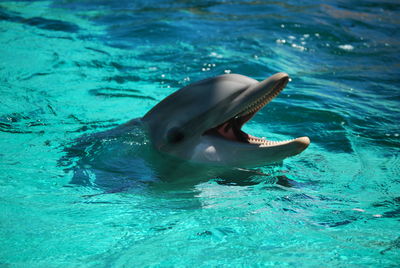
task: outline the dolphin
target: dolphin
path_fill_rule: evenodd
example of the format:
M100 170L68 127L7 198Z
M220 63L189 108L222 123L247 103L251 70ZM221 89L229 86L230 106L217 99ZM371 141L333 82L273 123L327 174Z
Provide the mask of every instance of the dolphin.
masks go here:
M158 103L141 118L135 119L109 130L83 137L73 146L67 150L71 159L80 159L75 163L73 184L101 184L110 189L118 188L121 180L132 182L131 178L158 177L165 181L191 178L193 182L213 177L221 171L234 170L236 174L251 168L282 162L285 158L299 154L309 146L310 140L307 136L285 141L274 141L254 136L243 131L242 126L282 91L289 81L289 76L285 73L278 73L260 82L254 79L238 74L226 74L196 82L178 90ZM92 182L93 177L96 177L96 182Z
M156 105L141 119L149 135L152 144L157 151L191 162L217 165L247 167L263 165L279 162L288 157L299 154L309 146L311 140L307 137L301 137L286 141L273 141L248 134L242 130L243 125L247 122L260 110L281 92L290 80L287 73L278 73L261 82L239 74L227 74L200 81L189 85L175 92Z

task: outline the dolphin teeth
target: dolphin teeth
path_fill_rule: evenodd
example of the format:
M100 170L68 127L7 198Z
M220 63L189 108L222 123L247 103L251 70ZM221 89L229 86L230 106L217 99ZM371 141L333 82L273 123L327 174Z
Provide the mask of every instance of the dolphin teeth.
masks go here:
M283 89L286 84L281 83L267 93L256 99L252 102L246 105L244 109L243 109L232 118L225 122L220 125L206 131L205 134L212 134L221 135L226 138L235 140L245 142L256 145L260 147L264 147L278 145L288 141L277 142L279 141L269 141L264 137L260 138L248 135L241 130L241 127L257 112L261 109L280 93ZM231 136L226 134L228 129L231 129Z
M279 145L285 144L290 142L294 140L294 139L279 141L274 141L266 140L265 138L261 138L251 137L253 138L249 138L249 142L253 144L259 144L261 148L262 147L265 147Z
M249 143L256 144L260 145L260 147L264 147L278 145L286 143L292 140L278 141L272 141L268 140L264 137L260 138L252 136L248 138Z
M246 108L242 110L243 111L239 113L238 116L242 116L247 115L253 113L257 111L263 107L279 94L282 90L284 88L280 88L274 92L270 95L268 95L268 94L261 97L252 103L246 106Z

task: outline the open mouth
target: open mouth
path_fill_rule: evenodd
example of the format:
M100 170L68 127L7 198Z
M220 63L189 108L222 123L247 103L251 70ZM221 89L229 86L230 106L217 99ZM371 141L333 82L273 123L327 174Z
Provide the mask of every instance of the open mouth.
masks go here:
M210 135L215 136L229 140L244 143L253 144L262 147L272 146L285 144L290 142L294 140L278 141L272 141L265 138L256 137L246 133L241 129L245 123L249 121L254 115L266 105L282 91L288 82L289 79L286 77L285 79L281 79L273 88L260 97L257 98L244 107L241 111L234 116L228 120L217 126L206 131L203 135Z

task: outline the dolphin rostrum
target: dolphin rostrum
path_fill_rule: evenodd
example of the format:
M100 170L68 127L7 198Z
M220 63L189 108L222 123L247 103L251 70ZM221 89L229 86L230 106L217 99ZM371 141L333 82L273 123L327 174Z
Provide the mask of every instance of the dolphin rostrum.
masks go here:
M307 148L310 143L309 137L302 137L286 141L272 141L250 135L241 130L242 126L248 121L262 108L281 92L290 79L286 73L278 73L261 82L239 74L227 74L204 80L191 84L177 91L163 100L151 109L142 119L154 148L160 152L193 162L232 166L258 166L282 161L284 158L298 154Z

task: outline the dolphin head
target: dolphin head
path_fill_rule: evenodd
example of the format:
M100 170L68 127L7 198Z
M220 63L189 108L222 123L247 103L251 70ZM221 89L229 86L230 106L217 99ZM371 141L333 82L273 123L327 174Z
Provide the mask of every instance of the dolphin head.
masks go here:
M242 126L248 121L262 108L281 92L290 79L286 73L278 73L261 82L245 76L236 74L227 74L200 81L187 86L177 91L163 100L151 109L142 119L147 129L151 142L158 151L186 160L199 163L209 163L217 165L240 166L255 166L282 161L284 158L298 154L307 148L310 142L309 137L302 137L287 141L272 141L250 135L241 130Z

